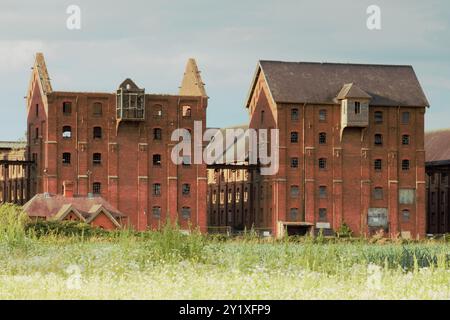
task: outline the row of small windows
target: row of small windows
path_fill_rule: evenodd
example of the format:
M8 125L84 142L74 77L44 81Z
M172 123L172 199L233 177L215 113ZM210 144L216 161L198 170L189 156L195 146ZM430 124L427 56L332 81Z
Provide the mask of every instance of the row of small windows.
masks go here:
M401 170L406 171L410 169L410 160L407 159L403 159L401 163ZM323 169L322 170L327 168L327 159L325 158L320 158L319 157L318 162L319 169ZM375 159L374 162L373 166L376 171L378 171L382 170L382 159ZM298 168L299 164L299 158L297 157L292 157L290 163L290 167L293 168Z
M62 131L62 137L65 139L70 139L72 136L72 130L71 126L63 126ZM93 127L93 139L101 139L102 137L102 128L100 127ZM160 128L154 128L153 131L153 136L154 140L162 140L162 129ZM36 138L38 138L39 132L38 133L38 128L36 128Z
M92 115L95 116L102 116L103 107L102 103L98 102L95 102L92 107ZM62 109L64 115L70 115L72 112L72 103L70 102L63 102Z
M318 136L318 143L322 145L327 143L327 134L324 132L320 132ZM374 144L377 146L382 146L383 144L383 138L382 134L375 134L374 137ZM290 135L290 142L293 143L298 143L299 141L299 133L295 131L292 131ZM409 145L410 143L410 136L408 135L402 135L401 141L402 145Z
M327 217L327 209L325 208L319 208L319 221L321 222L325 222L328 220ZM403 222L407 222L411 220L410 219L411 214L409 209L404 209L401 214L402 220ZM299 215L299 209L297 208L291 208L290 211L290 219L293 220L297 220ZM304 214L301 218L302 222L305 219Z
M383 123L383 112L381 111L375 111L374 114L374 123L379 124ZM409 124L410 120L410 112L402 112L401 117L401 124ZM291 111L291 121L295 121L299 120L299 109L297 108L292 108ZM319 112L319 121L323 122L327 120L327 110L325 109L320 109ZM355 113L357 114L361 112L361 107L359 102L355 102ZM263 114L262 112L262 116L263 118Z
M191 208L189 207L184 206L181 210L181 215L184 220L186 220L190 219L191 215ZM158 219L160 219L161 215L161 207L159 206L155 206L153 207L152 208L152 212L153 218Z
M95 102L92 106L92 115L95 116L102 116L103 112L103 107L102 103L98 102ZM67 101L62 103L62 110L64 115L70 115L72 112L72 102ZM184 105L186 106L182 106L182 116L185 118L190 118L192 115L192 110L190 106ZM154 117L162 117L162 106L158 105L157 104L154 108ZM36 117L38 117L39 113L39 106L37 103L36 108Z
M101 165L102 159L102 154L100 153L93 153L92 159L93 163L93 165ZM63 164L70 164L71 162L71 153L65 152L62 156L62 160ZM161 155L159 154L154 154L153 157L153 165L157 166L161 166Z

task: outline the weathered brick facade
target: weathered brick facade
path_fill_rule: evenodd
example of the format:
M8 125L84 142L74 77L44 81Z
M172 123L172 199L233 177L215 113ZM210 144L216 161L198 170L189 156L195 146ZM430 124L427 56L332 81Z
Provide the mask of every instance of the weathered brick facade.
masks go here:
M247 102L247 106L250 116L250 128L270 128L279 129L280 141L280 167L276 176L265 176L264 191L267 196L261 206L262 215L269 217L260 227L270 228L275 235L281 233L284 225L312 226L317 229L336 230L345 222L356 235L367 234L383 228L390 236L421 237L425 235L425 189L424 114L428 103L411 66L393 66L276 62L262 61L258 65Z
M194 59L188 61L179 95L144 94L136 99L135 92L144 92L128 79L122 83L117 93L99 93L53 91L42 54L37 54L30 83L27 101L28 119L28 157L37 162L33 193L62 194L64 181L74 181L74 194L85 196L91 193L100 195L129 217L129 223L139 230L157 227L169 217L173 222L176 218L184 229L190 224L206 229L206 165L175 165L170 159L172 148L177 142L171 141L171 133L178 128L185 128L194 132L194 120L202 121L204 131L206 122L207 97ZM143 109L127 109L121 114L118 109L118 92L129 92L124 101L129 105L140 105ZM183 192L183 185L188 185L189 192Z

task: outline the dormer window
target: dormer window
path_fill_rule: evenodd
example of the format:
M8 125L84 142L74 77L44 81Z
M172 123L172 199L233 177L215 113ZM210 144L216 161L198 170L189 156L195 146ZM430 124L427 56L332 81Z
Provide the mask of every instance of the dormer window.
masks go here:
M360 114L361 112L361 105L359 101L355 101L354 104L354 110L355 114Z

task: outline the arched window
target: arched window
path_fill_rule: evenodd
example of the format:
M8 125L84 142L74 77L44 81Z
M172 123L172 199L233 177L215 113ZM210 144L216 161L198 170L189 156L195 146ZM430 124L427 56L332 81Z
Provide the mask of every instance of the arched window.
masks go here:
M182 116L185 118L190 118L191 116L191 107L186 105L182 107Z
M291 143L298 143L298 132L297 132L293 131L295 132L291 132Z
M375 134L374 139L374 144L378 146L384 145L383 144L383 138L381 134Z
M71 162L71 153L66 152L62 154L62 163L66 165L70 164Z
M152 214L155 219L159 219L161 215L161 207L157 206L154 206L152 209Z
M402 161L402 170L404 171L408 171L410 168L410 160L405 159L403 160Z
M160 105L154 105L153 108L153 114L154 118L161 118L162 116L162 106Z
M160 128L154 128L153 130L153 134L154 140L162 140L162 129Z
M327 159L325 158L321 158L318 160L319 168L319 169L324 170L327 168Z
M65 139L67 139L71 138L72 134L71 126L63 126L62 133L62 137Z
M292 108L291 111L291 120L293 121L297 121L299 118L299 112L298 108Z
M327 110L323 109L319 110L319 121L323 121L322 122L327 120Z
M378 171L382 170L382 159L375 159L374 162L374 170Z
M374 190L374 199L377 200L382 200L383 198L383 188L381 187L375 187Z
M189 207L182 207L181 214L182 214L182 218L185 220L189 220L191 216L191 208Z
M402 145L409 145L410 143L410 136L408 135L402 135Z
M404 209L403 211L402 209L402 218L403 222L409 222L410 220L410 211L408 209Z
M326 144L326 142L327 136L325 132L321 132L320 134L319 132L319 144Z
M102 128L100 127L94 127L93 130L93 138L96 139L101 139L102 137Z
M190 193L190 184L183 184L182 187L182 194L185 195L189 195Z
M101 116L102 114L102 103L98 102L95 102L93 105L93 115L96 116Z
M161 194L161 185L160 183L157 183L153 184L153 195L158 196L162 195Z
M93 193L94 194L99 195L101 192L101 183L99 182L94 182L92 187Z
M102 157L101 158L101 153L94 153L93 156L93 165L101 165Z
M156 166L160 166L161 164L161 155L159 154L154 154L153 157L153 165Z

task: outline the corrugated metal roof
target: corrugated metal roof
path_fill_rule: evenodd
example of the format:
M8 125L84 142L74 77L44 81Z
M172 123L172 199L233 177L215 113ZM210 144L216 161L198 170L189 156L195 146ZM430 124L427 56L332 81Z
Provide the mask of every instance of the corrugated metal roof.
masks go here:
M425 144L426 158L426 162L450 160L450 129L445 129L441 130L427 132L425 134Z
M259 65L266 79L273 98L276 102L297 103L336 104L336 97L345 84L352 83L372 97L370 104L378 106L395 106L428 107L429 103L411 66L387 65L353 64L329 63L299 62L260 61Z

